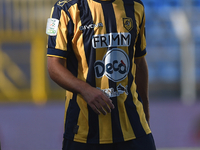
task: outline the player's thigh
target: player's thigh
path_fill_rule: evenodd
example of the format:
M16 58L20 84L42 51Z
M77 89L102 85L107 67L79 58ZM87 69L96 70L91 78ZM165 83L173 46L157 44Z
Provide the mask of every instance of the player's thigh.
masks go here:
M148 134L148 135L132 140L119 143L116 143L115 146L115 150L156 150L156 148L154 140L152 134Z

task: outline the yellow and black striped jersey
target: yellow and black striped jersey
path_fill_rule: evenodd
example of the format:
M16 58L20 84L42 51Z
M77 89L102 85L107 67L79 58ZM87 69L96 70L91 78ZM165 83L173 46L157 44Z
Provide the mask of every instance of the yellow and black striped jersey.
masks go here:
M67 69L71 71L74 76L103 91L109 96L115 106L111 113L105 115L97 115L82 98L79 94L66 91L66 100L65 129L64 138L72 139L77 142L88 143L98 143L102 144L125 141L137 138L145 135L151 133L147 122L146 121L143 109L142 101L136 89L135 76L136 67L134 62L134 58L143 57L146 53L145 24L145 16L143 3L139 0L112 0L108 1L94 0L61 0L56 3L52 9L51 17L47 26L47 33L49 34L47 56L58 57L66 59L67 65Z

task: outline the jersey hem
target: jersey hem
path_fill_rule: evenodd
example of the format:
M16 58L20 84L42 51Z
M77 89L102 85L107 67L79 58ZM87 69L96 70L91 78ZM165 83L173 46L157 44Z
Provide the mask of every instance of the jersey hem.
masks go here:
M87 139L79 139L73 138L75 139L68 137L64 137L64 138L75 141L75 142L84 143L97 144L110 144L120 142L129 141L135 139L140 138L149 134L152 133L150 129L149 131L145 132L147 133L136 138L135 136L133 137L127 138L122 141L120 138L120 140L116 140L116 138L114 143L113 140L102 140L104 141L100 140L98 143L96 142L92 142L92 140L89 141L91 142L87 142ZM93 140L96 141L96 140L97 139Z

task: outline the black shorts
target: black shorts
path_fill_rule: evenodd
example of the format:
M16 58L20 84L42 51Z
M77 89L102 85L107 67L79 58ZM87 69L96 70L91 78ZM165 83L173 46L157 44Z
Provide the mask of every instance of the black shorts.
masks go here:
M156 150L155 144L154 141L152 134L148 134L148 135L135 139L128 141L115 143L109 144L90 144L75 142L71 140L65 139L64 138L63 145L63 149L61 150Z

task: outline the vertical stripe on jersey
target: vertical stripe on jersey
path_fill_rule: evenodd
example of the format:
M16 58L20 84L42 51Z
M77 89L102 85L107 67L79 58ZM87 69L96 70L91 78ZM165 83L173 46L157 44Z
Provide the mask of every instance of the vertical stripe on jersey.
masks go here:
M79 115L80 109L77 103L76 99L77 95L75 94L74 94L72 99L69 102L68 108L66 113L65 126L65 132L64 137L72 139L74 138L75 133L72 132L76 126L77 124Z
M52 7L50 17L51 19L54 11L54 7Z
M121 128L119 115L115 115L118 114L119 114L117 101L117 97L111 97L111 99L115 107L116 108L112 110L111 114L112 124L113 142L123 141L124 140L123 135ZM116 20L113 8L112 3L105 2L102 2L102 5L104 16L106 28L107 33L117 33ZM110 80L109 81L109 86L112 87L116 92L116 83ZM113 48L114 47L109 47L108 50Z
M65 127L65 134L64 136L68 138L74 138L74 134L75 133L71 132L77 124L79 115L80 109L77 103L77 94L73 94L73 96L67 95L70 97L67 97L66 105L68 104L68 106L66 106L67 111L66 110ZM78 68L78 63L75 55L72 51L67 59L67 67L73 74L73 75L77 76L78 75L78 71L73 68ZM69 98L73 97L72 98L72 99Z
M77 98L77 103L81 111L80 112L78 117L77 124L79 127L78 132L79 133L74 135L74 141L87 143L86 142L86 140L89 128L87 120L88 120L88 113L87 109L83 109L87 107L87 103L84 101L80 95L78 95ZM88 67L86 59L84 45L79 43L83 43L84 39L83 40L83 36L78 37L74 36L72 42L77 41L77 43L74 43L73 52L75 53L77 61L79 62L77 65L78 70L77 71L77 75L76 77L86 82L86 76L88 69ZM74 31L75 33L80 32L80 34L82 34L80 30L79 29L78 25L81 20L80 17L79 9L77 4L75 4L68 9L68 10L75 26L74 27ZM80 39L77 39L78 38ZM72 61L73 63L73 60Z
M93 17L93 22L95 25L101 23L103 24L103 27L98 27L94 28L94 35L101 35L106 33L106 29L105 24L104 16L101 3L93 1L94 0L87 0L91 2L88 3L91 11L92 19ZM101 77L103 78L96 78L96 87L99 87L101 89L108 89L109 87L108 78L105 76ZM96 48L96 61L99 60L101 61L106 54L107 53L107 49L106 47L104 48ZM98 15L96 14L97 12L98 14Z
M134 11L135 11L133 8L134 4L132 0L131 2L128 3L124 2L124 6L126 14L126 16L135 19L131 21L133 21L133 28L130 32L132 36L131 39L133 41L137 40L136 39L136 37L137 35L133 33L137 33L137 28L135 16L134 13L135 15ZM130 70L133 68L132 67L133 63L134 65L134 42L131 42L131 45L129 46L129 50L128 54L129 52L130 66ZM136 73L134 72L133 72L134 74L131 73L131 71L129 73L128 77L129 79L128 88L129 90L134 79L133 75Z
M151 132L151 131L148 124L146 120L146 118L143 108L142 100L139 94L138 92L138 100L140 100L136 102L139 103L136 105L140 105L138 106L142 108L137 110L140 115L139 114L140 118L140 121L146 134L152 133Z
M79 126L78 130L78 134L75 134L74 139L74 141L86 143L88 141L86 141L89 129L88 122L88 110L84 108L87 108L87 104L82 98L79 94L77 97L77 102L80 109L80 111L77 124Z
M145 115L143 108L143 105L141 101L142 101L137 93L136 91L136 93L132 95L133 101L131 102L132 101L127 101L126 106L128 107L126 108L130 107L131 103L134 103L135 107L132 107L131 109L127 109L129 110L129 113L133 113L135 118L137 119L131 123L135 126L133 126L133 129L138 129L133 131L135 131L136 138L141 136L147 134L151 133L151 131L146 120ZM132 84L132 85L131 89L136 88L136 84ZM139 122L141 123L138 123Z
M94 34L94 30L93 32L91 28L88 29L82 30L85 55L87 62L89 69L88 67L88 72L86 80L87 83L94 87L96 86L94 70L94 66L93 66L96 60L96 52L94 48L90 47L86 47L86 45L92 45L92 37ZM99 125L98 116L92 109L88 104L88 117L89 129L87 137L87 143L99 143ZM82 1L81 5L78 6L80 11L80 16L82 16L81 21L81 26L93 24L93 20L90 9L87 2L86 1Z
M64 136L68 138L74 138L74 133L72 131L76 125L77 125L80 111L80 109L77 103L77 94L73 94L73 96L69 93L68 93L66 103L66 108L67 110L65 116L66 114L65 123L65 134ZM71 51L67 59L67 67L70 72L72 72L73 75L77 77L78 75L78 70L74 68L78 68L78 62L75 55L73 51Z
M92 17L93 19L93 23L96 25L100 23L104 24L103 25L103 27L98 27L94 28L94 35L101 35L106 33L106 29L105 24L104 16L101 3L93 1L94 0L87 0L90 1L89 5L91 12ZM99 87L101 89L108 89L109 87L108 78L105 76L101 77L103 78L96 78L96 87ZM97 60L101 61L106 54L107 52L107 48L105 47L103 48L97 48L95 49L96 53L96 62ZM98 16L97 14L98 12Z
M56 44L55 49L59 49L62 50L67 51L67 47L68 43L67 36L68 35L67 26L70 19L69 18L63 10L61 10L60 22L63 22L59 24L60 27L58 29L56 41Z
M130 119L131 124L135 135L136 137L136 138L142 135L145 135L146 133L143 128L143 127L140 122L140 117L138 113L139 113L138 110L139 107L140 107L141 109L142 105L139 106L139 103L138 98L134 96L133 98L132 94L129 94L127 98L128 99L134 99L132 100L127 100L125 101L125 105L127 109L127 113L129 118L133 118L135 119Z
M92 28L87 28L84 30L82 30L83 38L84 47L85 55L87 62L89 68L87 76L87 80L86 80L91 86L95 87L96 85L95 81L94 64L96 60L96 52L94 48L92 46L91 48L92 42L92 37L94 34L94 32ZM91 11L88 5L88 2L86 1L82 1L81 5L79 5L80 12L80 16L82 16L81 21L82 26L87 26L93 24L93 19L91 13Z
M64 124L66 120L67 111L69 104L69 103L73 96L73 93L69 91L66 91L65 104L65 109L64 120Z
M125 105L129 119L135 135L137 137L141 135L142 135L146 134L140 121L141 121L140 118L141 112L139 112L137 111L138 107L138 97L135 97L134 93L131 92L136 90L136 86L132 86L132 88L130 84L129 85L129 89L131 89L130 93L128 96L126 102L125 100ZM132 68L134 63L133 56L134 52L130 50L129 49L130 54L129 55L132 63L131 64L131 74L130 72L128 76L129 80L129 83L132 83L132 85L135 85L134 80L135 71L137 70L133 69ZM125 4L127 5L125 7L127 16L130 17L135 18L134 13L132 13L127 10L132 10L127 8L130 7L136 6L134 4L133 6L134 2L132 5ZM135 33L137 33L137 28L136 30L137 24L136 19L134 19L133 22L133 27L134 25L133 32L135 29ZM135 37L132 37L132 40L135 40L136 38L136 34ZM135 46L133 45L129 46L131 47ZM135 7L134 8L134 12L135 12ZM134 119L134 120L132 119L133 117Z
M124 139L125 140L129 140L133 138L134 134L131 124L129 120L125 105L124 104L125 101L127 96L125 92L124 93L118 96L117 98L119 114L120 122L121 127ZM127 13L124 7L125 7L124 2L120 0L115 0L117 1L113 2L113 6L115 14L115 15L117 22L117 29L118 33L123 33L128 32L124 27L123 19L128 17L132 17L133 15L133 11ZM126 52L129 57L130 63L133 57L133 48L131 44L128 49L128 47L117 47L121 49L122 49ZM117 83L118 85L120 84L125 87L131 82L134 80L130 80L127 75L127 77L125 79ZM134 37L130 37L132 38L130 39L134 41ZM134 33L132 28L131 32L133 32ZM130 69L131 67L131 62L130 64ZM127 16L130 15L131 15L132 13L132 16ZM130 91L129 94L131 94ZM121 11L120 13L118 12ZM115 4L116 3L118 4ZM131 14L128 14L129 13ZM130 76L130 73L129 74Z
M78 142L84 142L84 143L89 142L91 141L87 141L87 136L92 139L95 138L93 134L94 133L98 133L98 122L96 123L97 125L94 125L94 122L91 122L91 120L96 120L98 121L98 117L89 106L87 106L87 104L78 94L77 98L77 102L81 110L80 115L79 113L78 123L77 123L79 126L78 134L75 135L74 140ZM78 75L77 77L82 80L89 83L93 86L95 86L94 82L90 81L88 81L88 75L87 77L88 72L88 66L91 66L89 69L91 68L93 69L90 61L90 59L93 54L89 55L87 54L90 54L90 49L87 48L89 47L85 47L86 43L91 40L86 39L86 37L88 33L88 31L83 31L83 35L80 30L78 26L75 27L75 32L80 32L80 34L82 34L77 41L77 44L74 44L78 47L73 47L74 50L76 54L77 58L80 63L78 64L84 64L78 66ZM87 13L84 11L89 11L89 9L84 6L83 7L84 3L80 3L81 6L75 4L73 9L70 8L69 11L71 10L75 10L77 12L73 12L73 11L70 13L72 17L77 19L72 21L77 23L74 23L77 25L80 21L81 23L81 25L85 25L85 21L88 23L87 21L93 21L91 20L84 20L79 17L83 15L83 13ZM88 108L88 110L84 109L84 107L89 107ZM83 8L87 8L85 9L83 11ZM78 13L79 11L80 9L80 14ZM80 43L84 43L84 45L82 44ZM89 80L91 79L93 78L89 78ZM94 85L91 84L93 83ZM89 121L89 126L88 124ZM83 76L82 74L83 72Z
M112 141L112 131L111 118L111 114L109 113L106 115L102 115L102 114L98 116L99 118L99 142L100 144L104 144L105 142ZM102 9L101 3L100 3L94 1L90 1L92 2L88 3L90 8L92 17L93 19L93 23L96 24L101 23L105 26L103 10ZM108 78L105 76L101 77L103 78L96 78L96 87L98 87L101 89L108 89L109 87ZM107 48L97 48L96 51L96 60L102 60L103 56L105 56L106 52L107 52ZM97 35L105 34L106 32L106 28L104 27L96 27L98 28L94 28L94 34ZM96 15L97 11L100 14Z
M78 78L84 81L86 81L86 78L88 70L88 66L87 59L86 57L84 44L82 44L84 41L82 34L82 33L79 29L78 23L79 25L81 21L80 16L79 9L77 4L75 4L68 9L68 10L72 19L72 21L74 24L74 34L75 34L72 40L73 46L73 50L79 63L78 70Z
M144 25L145 21L144 11L144 7L141 3L141 1L137 1L139 2L134 2L135 15L136 20L140 21L140 24L138 24L140 28L140 30L139 34L141 37L140 36L141 43L140 50L141 52L140 56L145 54L146 52L146 50L144 50L146 47L146 42L144 30L145 30L144 27L145 29ZM137 99L140 99L136 101L136 100L134 97L135 102L134 100L135 105L139 108L140 108L142 109L137 109L138 114L139 114L141 124L143 128L146 133L147 134L151 132L147 123L143 108L143 105L141 101L142 101L137 93L137 91L134 96L137 96ZM139 14L140 18L141 19L137 18ZM137 21L136 23L138 23ZM133 83L135 83L134 81Z

